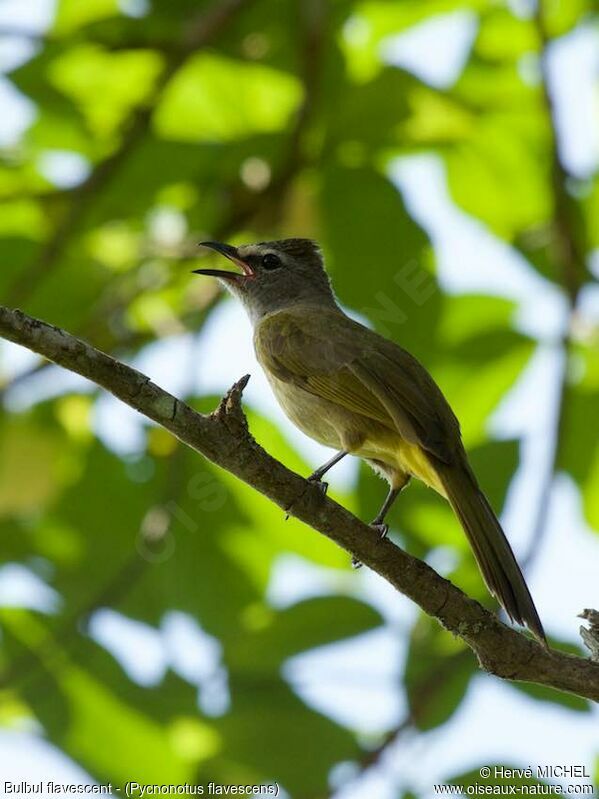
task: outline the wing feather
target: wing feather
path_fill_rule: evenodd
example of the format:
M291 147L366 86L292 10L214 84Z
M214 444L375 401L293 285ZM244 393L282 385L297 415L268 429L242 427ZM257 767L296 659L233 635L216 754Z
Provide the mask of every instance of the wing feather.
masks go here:
M408 442L417 444L446 463L452 462L461 443L458 422L439 388L421 364L406 351L337 311L303 307L272 314L260 323L255 333L255 345L259 360L279 379L297 384L310 392L366 417L375 420L396 431Z

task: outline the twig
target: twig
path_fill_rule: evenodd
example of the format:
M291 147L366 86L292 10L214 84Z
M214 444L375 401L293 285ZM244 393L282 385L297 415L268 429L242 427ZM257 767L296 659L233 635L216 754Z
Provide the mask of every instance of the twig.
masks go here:
M584 643L591 653L591 660L599 663L599 612L593 609L586 609L578 616L589 622L589 629L581 625L579 630Z
M149 378L56 327L30 317L19 311L0 306L0 335L37 353L99 385L130 406L169 431L185 444L267 496L283 510L292 507L292 514L331 539L380 575L467 644L474 651L482 668L504 679L536 682L599 701L599 664L560 652L548 650L522 633L506 626L495 616L439 575L425 563L409 555L387 539L381 540L377 533L300 476L292 472L267 453L252 437L239 407L241 391L231 394L225 412L206 416L198 413L151 382Z

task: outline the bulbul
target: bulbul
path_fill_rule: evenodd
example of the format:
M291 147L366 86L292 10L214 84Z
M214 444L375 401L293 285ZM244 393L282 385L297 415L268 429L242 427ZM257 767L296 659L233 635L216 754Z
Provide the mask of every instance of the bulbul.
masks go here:
M253 325L255 353L285 414L306 434L338 453L308 478L318 482L333 465L350 453L364 459L389 482L390 491L372 525L385 535L388 529L384 519L394 501L413 476L447 499L460 521L487 585L513 621L527 625L540 640L545 642L544 630L524 579L508 541L469 464L461 438L459 423L440 389L424 367L404 349L348 317L337 304L318 244L310 240L298 238L238 246L209 241L201 243L232 261L240 271L209 269L194 270L199 274L215 276L243 303Z

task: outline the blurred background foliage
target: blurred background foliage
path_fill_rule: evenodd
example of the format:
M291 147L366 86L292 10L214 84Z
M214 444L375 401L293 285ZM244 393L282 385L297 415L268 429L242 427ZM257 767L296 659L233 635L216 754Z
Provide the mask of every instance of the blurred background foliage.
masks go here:
M546 464L538 469L539 499L519 551L530 572L543 539L554 472L566 472L578 488L588 529L599 532L599 325L585 310L597 276L599 178L569 174L560 154L555 105L549 86L548 52L555 41L597 21L595 2L546 0L544 7L487 0L302 0L127 0L57 0L50 24L41 34L6 29L4 37L28 42L27 55L8 71L8 81L30 101L33 113L18 139L0 150L0 294L2 301L70 330L120 358L140 362L150 342L198 332L219 312L222 297L214 283L190 277L202 238L242 241L305 235L321 241L342 304L416 354L434 372L461 420L474 465L497 511L501 511L522 453L518 434L491 437L489 420L545 343L516 321L516 304L505 297L455 292L438 277L439 248L392 177L396 164L424 153L441 159L452 202L515 253L560 300L564 323L551 342L557 357L552 394L540 389L536 400L550 415ZM400 631L332 543L282 516L268 501L148 425L134 447L110 447L98 421L98 397L47 365L1 349L4 409L0 422L0 550L5 566L45 587L44 600L2 601L0 719L7 729L33 729L99 782L276 782L292 797L401 795L352 788L404 739L449 724L468 693L477 666L464 645L413 611ZM298 654L377 631L382 625L408 642L391 689L403 710L392 724L363 727L320 705L293 678L289 665ZM429 558L469 593L491 607L464 537L447 507L428 491L414 485L394 511L392 533L411 553ZM474 22L472 40L454 80L439 84L392 62L393 38L459 11ZM312 467L296 453L287 428L250 408L251 429L267 450L305 475ZM273 600L273 574L290 556L327 578L293 602ZM337 486L337 497L365 519L372 515L385 489L362 468L354 486ZM134 669L115 641L134 649L141 630L163 654L162 670L153 675ZM526 692L531 703L558 703L566 714L588 714L587 702L530 686L506 686L505 692ZM218 401L186 386L180 392L204 411ZM118 636L103 640L98 619L120 624ZM445 778L469 785L474 776L446 773ZM222 344L222 360L235 345L234 337ZM341 678L352 681L351 657ZM186 367L201 372L201 360Z

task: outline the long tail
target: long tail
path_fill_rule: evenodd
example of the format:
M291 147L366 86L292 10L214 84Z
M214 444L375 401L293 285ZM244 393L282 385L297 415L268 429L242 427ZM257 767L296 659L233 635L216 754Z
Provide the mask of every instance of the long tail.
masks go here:
M542 643L546 643L544 631L533 601L510 545L497 518L468 466L449 466L437 463L436 470L446 492L448 499L460 521L466 534L489 590L500 602L511 619L522 625L526 625Z

